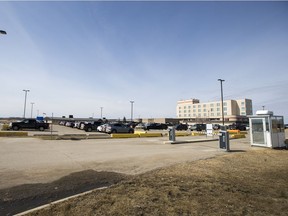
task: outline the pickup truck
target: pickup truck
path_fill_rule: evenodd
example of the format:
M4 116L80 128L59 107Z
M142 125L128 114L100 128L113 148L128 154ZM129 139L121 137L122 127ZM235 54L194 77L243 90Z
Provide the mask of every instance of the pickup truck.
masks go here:
M97 131L97 127L103 124L103 122L101 121L96 121L92 123L85 123L83 127L83 129L87 132Z
M44 130L49 128L49 123L46 123L42 121L39 121L35 119L24 119L21 121L15 122L11 122L9 125L9 129L15 130L26 129L33 129L37 130L44 131Z

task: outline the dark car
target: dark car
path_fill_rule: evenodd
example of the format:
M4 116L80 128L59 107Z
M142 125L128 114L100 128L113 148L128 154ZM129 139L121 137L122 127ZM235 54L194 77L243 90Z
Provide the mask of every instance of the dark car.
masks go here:
M188 125L186 124L179 124L175 126L175 130L188 130Z
M214 124L213 126L213 130L219 130L221 126L218 124Z
M235 130L246 131L246 126L247 125L238 123L234 123L228 126L229 130Z
M94 121L93 123L89 122L88 124L88 122L84 124L83 129L84 130L87 132L97 131L97 127L103 124L103 122L101 121Z
M39 121L35 119L23 119L22 121L16 122L11 122L9 125L9 129L17 130L24 129L33 129L43 131L46 129L49 129L49 123L47 123L43 121Z
M144 126L144 130L158 129L159 130L167 130L168 128L169 127L165 124L161 123L149 123Z
M191 126L190 125L190 130L193 131L199 131L206 130L206 124L196 124Z

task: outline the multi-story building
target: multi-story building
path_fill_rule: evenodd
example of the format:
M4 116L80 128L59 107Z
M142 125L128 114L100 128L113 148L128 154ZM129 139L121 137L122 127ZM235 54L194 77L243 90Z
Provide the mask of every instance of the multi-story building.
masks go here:
M200 103L199 99L190 99L188 100L181 100L177 102L177 118L182 121L189 122L196 122L217 123L222 122L222 106L221 101ZM224 100L223 103L224 119L225 123L229 124L234 122L238 122L247 123L248 121L247 115L253 115L252 104L252 99L240 99L238 100Z

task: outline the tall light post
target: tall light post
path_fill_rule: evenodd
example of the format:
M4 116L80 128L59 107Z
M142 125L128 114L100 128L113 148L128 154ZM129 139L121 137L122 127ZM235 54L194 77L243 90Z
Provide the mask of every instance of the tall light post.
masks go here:
M101 111L101 120L103 116L102 117L103 107L100 107Z
M226 81L222 79L218 79L219 82L220 80L221 90L221 99L222 113L222 124L224 127L224 116L223 101L223 89L222 82Z
M31 119L33 115L33 105L36 103L32 102L31 103Z
M30 92L30 90L28 90L24 89L23 91L25 92L25 96L24 105L24 113L23 118L25 118L26 110L26 104L27 96L27 92Z
M133 105L134 101L130 101L131 105L131 123L133 120Z

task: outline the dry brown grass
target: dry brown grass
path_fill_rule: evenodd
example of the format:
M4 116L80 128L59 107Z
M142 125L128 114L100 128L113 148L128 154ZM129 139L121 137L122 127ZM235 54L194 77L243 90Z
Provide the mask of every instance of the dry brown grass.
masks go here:
M97 191L87 195L69 200L57 205L52 205L48 208L29 214L30 215L39 215L43 216L50 215L240 215L287 215L288 209L288 150L257 149L248 152L238 153L231 153L211 159L180 164L167 168L160 169L140 175L135 176L108 189Z

